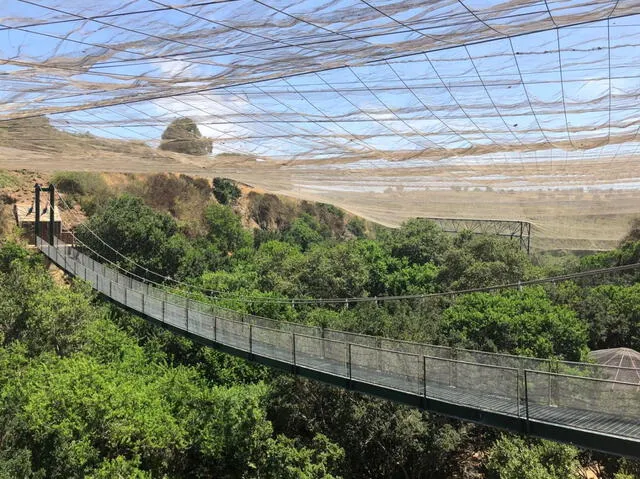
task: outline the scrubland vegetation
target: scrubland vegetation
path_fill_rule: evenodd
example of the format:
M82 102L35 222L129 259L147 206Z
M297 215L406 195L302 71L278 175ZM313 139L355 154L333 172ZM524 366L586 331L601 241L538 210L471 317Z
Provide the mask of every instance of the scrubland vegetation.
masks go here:
M0 248L0 423L0 477L68 477L388 478L457 478L552 479L579 478L583 467L597 465L604 478L626 479L640 474L640 465L555 443L524 438L460 422L287 375L196 345L101 301L81 281L55 281L41 259L8 237ZM589 350L622 346L640 349L640 286L634 272L492 293L483 292L428 300L383 301L333 306L242 302L237 296L283 298L372 297L446 291L520 281L565 272L639 262L640 244L633 235L615 251L578 258L572 256L553 261L528 257L514 241L465 233L450 237L426 220L410 220L396 231L374 226L328 204L296 203L268 194L242 194L234 183L159 175L113 187L97 174L59 174L56 180L61 191L88 216L87 226L131 260L120 258L82 226L76 228L80 240L105 257L144 277L148 269L203 289L217 290L225 306L270 317L372 334L461 347L583 361Z

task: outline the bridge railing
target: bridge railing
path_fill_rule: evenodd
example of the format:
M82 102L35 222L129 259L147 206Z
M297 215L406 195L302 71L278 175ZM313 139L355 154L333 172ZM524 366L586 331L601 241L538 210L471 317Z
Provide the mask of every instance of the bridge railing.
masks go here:
M161 322L205 339L256 355L347 379L401 392L506 415L608 432L623 419L629 420L618 433L632 437L640 436L640 385L598 378L603 368L577 363L566 363L576 374L560 374L550 367L553 362L388 339L277 321L230 310L177 295L131 277L96 261L72 247L62 244L50 245L39 239L38 246L52 260L74 275L91 283L94 288L115 301ZM599 420L588 421L584 418L590 413L595 413ZM494 363L507 359L507 365Z

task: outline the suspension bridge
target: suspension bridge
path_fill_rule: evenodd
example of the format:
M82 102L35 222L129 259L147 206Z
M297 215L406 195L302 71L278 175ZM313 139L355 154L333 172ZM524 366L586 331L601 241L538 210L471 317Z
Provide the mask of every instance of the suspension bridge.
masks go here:
M625 380L609 380L613 371L620 373L620 368L584 363L555 361L461 349L382 338L275 320L238 312L176 294L145 281L140 281L116 268L93 259L74 246L60 241L49 228L49 241L36 235L37 248L51 261L70 275L86 281L105 298L137 315L205 345L259 363L312 379L459 419L538 437L565 442L615 455L640 458L640 379L636 370L623 371Z

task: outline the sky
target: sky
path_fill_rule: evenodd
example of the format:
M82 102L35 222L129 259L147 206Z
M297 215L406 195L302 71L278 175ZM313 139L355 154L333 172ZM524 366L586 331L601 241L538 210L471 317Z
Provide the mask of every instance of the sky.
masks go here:
M147 0L84 2L76 0L2 0L0 23L0 119L48 108L71 108L102 100L132 100L148 94L158 99L48 116L54 125L72 132L88 132L101 137L142 140L156 146L165 127L178 116L193 117L203 134L214 139L214 154L225 152L277 159L353 158L349 164L369 165L418 158L424 165L452 157L462 161L526 161L532 149L568 161L588 155L614 156L636 154L640 117L640 47L640 6L632 0L559 0L555 1L439 0L433 2L389 0L287 1L225 0L194 6L189 1ZM191 88L204 90L197 94L186 94Z

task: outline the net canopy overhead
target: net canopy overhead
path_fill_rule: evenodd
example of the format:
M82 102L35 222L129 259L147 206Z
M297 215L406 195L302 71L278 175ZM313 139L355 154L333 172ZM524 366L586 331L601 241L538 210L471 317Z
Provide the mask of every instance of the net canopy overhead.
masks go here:
M572 150L634 140L638 130L636 104L640 9L638 2L618 0L509 1L443 0L437 2L344 0L340 2L235 0L184 3L150 0L100 2L8 0L0 25L8 41L3 42L3 118L104 107L53 118L70 128L87 126L113 133L117 127L138 138L158 139L158 131L179 114L189 114L221 145L263 155L283 154L292 157L345 156L397 159L419 156L434 158L501 151L530 151L552 146Z
M399 200L397 204L425 203L430 191L452 190L516 192L531 196L542 190L577 195L598 195L604 191L635 193L640 181L632 172L638 167L640 27L640 4L634 0L383 0L296 1L230 0L196 1L148 0L81 2L77 0L5 0L0 18L0 129L17 119L45 114L53 125L70 133L89 133L112 139L140 140L157 147L164 129L179 116L193 118L202 133L213 140L213 155L228 154L263 160L286 171L253 174L241 163L236 178L282 192L304 189L325 199L329 194L344 206L385 223L392 223L393 197L381 216L381 207L352 201L357 194L425 191L425 196ZM451 202L422 216L491 216L538 220L530 211L459 212ZM629 217L637 213L636 197L617 209ZM37 139L32 131L13 123L12 133Z

